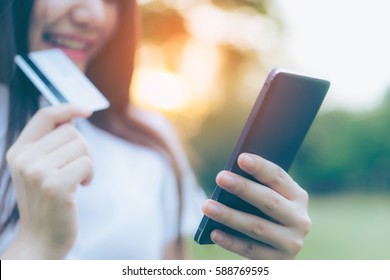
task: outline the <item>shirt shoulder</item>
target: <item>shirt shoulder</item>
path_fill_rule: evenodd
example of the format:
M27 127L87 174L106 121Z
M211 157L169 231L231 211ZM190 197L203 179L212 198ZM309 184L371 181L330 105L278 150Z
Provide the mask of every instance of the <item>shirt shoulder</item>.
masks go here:
M132 112L137 115L140 119L160 133L170 148L178 163L182 177L183 206L184 205L182 216L181 233L185 236L192 235L194 232L203 214L201 211L201 206L206 197L205 193L199 184L189 160L187 154L183 141L180 137L175 128L167 118L160 113L137 108Z
M131 110L130 114L147 125L151 127L161 134L164 138L170 138L177 137L177 134L175 129L171 122L162 114L157 112L148 110L143 108L133 107Z
M163 114L156 112L144 109L133 107L131 113L135 117L149 126L159 133L166 142L171 151L181 167L185 169L191 169L189 162L187 158L187 154L183 144L183 141L177 132L176 128L174 126Z

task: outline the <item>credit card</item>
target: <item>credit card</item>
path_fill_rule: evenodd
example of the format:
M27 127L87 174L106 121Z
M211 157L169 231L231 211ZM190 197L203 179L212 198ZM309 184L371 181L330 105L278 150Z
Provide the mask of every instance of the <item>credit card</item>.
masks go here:
M48 50L31 52L27 55L15 55L15 62L50 104L55 105L66 103L78 105L93 111L97 111L105 109L109 107L109 102L104 96L85 75L66 55L61 49L50 49Z

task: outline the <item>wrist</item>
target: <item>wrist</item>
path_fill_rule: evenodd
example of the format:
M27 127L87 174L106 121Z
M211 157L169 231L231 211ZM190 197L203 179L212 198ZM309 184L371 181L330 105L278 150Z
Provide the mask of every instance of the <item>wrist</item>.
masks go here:
M61 259L65 257L67 252L61 252L60 250L56 250L41 238L19 231L16 237L7 249L1 259L20 259L31 260L33 259L38 260Z

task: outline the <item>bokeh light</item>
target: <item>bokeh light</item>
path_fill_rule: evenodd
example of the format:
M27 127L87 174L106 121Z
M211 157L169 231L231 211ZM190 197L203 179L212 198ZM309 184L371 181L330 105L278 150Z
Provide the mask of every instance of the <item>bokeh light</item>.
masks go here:
M169 0L144 0L140 2L145 25L159 17L158 23L164 22L164 27L160 32L165 34L164 38L157 39L160 35L158 27L145 27L137 60L137 65L132 86L133 99L137 105L161 111L175 122L180 114L180 119L186 119L186 128L187 134L194 135L202 123L209 115L223 107L234 91L240 100L231 100L235 102L241 102L246 106L250 106L257 94L266 74L264 65L267 60L274 55L277 43L278 33L278 28L272 17L259 13L253 5L240 5L227 9L221 7L208 0L197 1L187 0L183 1ZM175 18L164 17L164 12L169 15L175 14ZM175 30L168 34L163 32L168 29ZM182 22L183 28L178 26L178 21Z

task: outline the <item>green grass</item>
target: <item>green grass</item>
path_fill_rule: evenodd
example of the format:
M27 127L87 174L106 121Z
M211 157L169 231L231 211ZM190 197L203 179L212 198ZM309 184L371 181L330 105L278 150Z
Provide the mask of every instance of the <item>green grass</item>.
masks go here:
M390 195L377 196L359 195L337 197L339 196L311 198L309 209L313 224L312 229L306 239L304 248L298 256L299 259L390 259Z
M363 194L361 195L348 195L334 196L314 197L310 198L309 211L313 224L312 230L306 238L304 247L296 259L327 259L331 260L350 259L354 260L359 259L390 259L390 195L371 195ZM191 241L189 243L193 251L193 257L196 259L239 259L240 257L236 255L225 251L213 245L205 246L200 246Z

